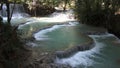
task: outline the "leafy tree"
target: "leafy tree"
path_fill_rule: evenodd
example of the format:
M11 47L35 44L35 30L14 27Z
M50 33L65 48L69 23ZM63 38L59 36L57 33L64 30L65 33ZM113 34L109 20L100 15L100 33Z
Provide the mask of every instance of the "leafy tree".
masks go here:
M5 4L7 7L7 18L8 18L6 23L3 23L2 20L1 16L0 18L0 62L2 62L3 67L6 68L17 68L23 66L25 61L27 61L28 55L28 51L30 50L26 49L24 42L25 44L24 40L23 42L22 40L18 34L17 27L15 26L11 26L11 23L10 23L12 15L10 11L9 4L10 6L10 4L9 0L2 0L0 3L3 4ZM2 4L1 6L1 11L2 9Z
M120 0L77 0L76 3L76 10L75 8L76 12L76 13L78 20L82 22L83 23L92 25L99 26L108 27L110 25L109 20L110 20L113 15L114 17L116 10L117 12L120 7Z

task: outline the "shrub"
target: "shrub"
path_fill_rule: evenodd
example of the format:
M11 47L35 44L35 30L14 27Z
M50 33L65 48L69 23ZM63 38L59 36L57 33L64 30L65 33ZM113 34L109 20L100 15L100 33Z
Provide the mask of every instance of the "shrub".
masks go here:
M22 42L18 34L17 35L17 31L16 27L10 26L9 24L3 23L1 21L0 28L0 63L1 61L4 67L5 68L17 68L23 65L24 65L24 64L28 57L28 53L29 51L30 50L26 49L24 42Z

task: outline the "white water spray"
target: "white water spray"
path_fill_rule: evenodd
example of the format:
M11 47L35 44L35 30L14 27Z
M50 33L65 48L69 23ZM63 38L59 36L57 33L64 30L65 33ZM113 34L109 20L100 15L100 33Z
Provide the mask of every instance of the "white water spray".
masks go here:
M104 59L100 57L95 55L96 54L102 55L101 54L102 48L104 48L104 44L102 43L97 42L95 39L96 36L92 35L94 36L91 35L90 37L92 37L94 39L96 46L90 50L84 51L79 52L72 56L68 58L61 58L63 59L57 58L55 62L59 64L68 64L72 66L73 67L80 66L84 66L84 68L92 66L94 66L92 65L96 63L92 58ZM100 36L99 35L99 37L100 37Z

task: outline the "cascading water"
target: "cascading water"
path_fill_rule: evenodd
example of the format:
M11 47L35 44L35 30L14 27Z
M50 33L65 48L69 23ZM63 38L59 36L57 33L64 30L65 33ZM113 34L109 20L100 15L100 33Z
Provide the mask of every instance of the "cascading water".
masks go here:
M13 10L13 12L12 19L17 18L29 17L29 16L26 12L25 14L24 8L22 4L17 4L13 5L15 4L10 4L10 12L11 14ZM0 12L0 14L3 18L3 20L7 20L7 17L6 19L7 15L7 10L6 12L7 8L5 4L3 4L2 9Z
M68 58L64 58L60 59L58 58L56 59L56 63L63 64L68 64L72 66L74 68L74 67L77 68L120 68L120 65L118 64L117 63L117 59L119 59L120 55L119 50L120 52L120 48L115 47L114 45L116 45L114 42L114 41L119 42L119 39L114 36L115 35L109 34L105 34L107 35L90 35L91 38L93 38L96 44L96 46L92 49L87 51L79 52L72 56ZM116 44L119 45L120 45L120 44Z
M2 9L0 12L0 15L4 17L8 16L7 15L7 11L6 13L7 8L5 4L3 4Z
M34 45L33 49L34 48L38 51L44 50L42 51L44 51L48 50L49 52L53 50L55 51L60 50L66 49L73 46L81 44L84 42L86 43L87 42L91 40L90 38L94 39L95 45L96 46L91 49L86 51L81 51L74 54L73 55L66 58L56 58L55 61L56 63L61 64L68 64L74 68L120 68L119 62L120 60L120 42L119 42L120 40L113 35L111 34L106 33L103 29L95 27L91 27L86 25L79 24L75 24L75 22L69 22L68 24L68 21L71 21L71 19L66 15L63 13L55 13L52 17L44 18L32 18L28 20L27 19L27 23L20 25L19 28L20 30L24 30L24 33L26 33L24 36L26 37L27 35L32 34L34 42L32 44ZM96 34L96 31L98 35L90 35L89 34L89 39L86 34L83 33L93 34L95 33ZM67 20L67 23L62 23L64 22ZM99 32L102 32L104 33L100 33L100 35L99 36ZM65 18L69 18L70 19L67 19ZM92 31L93 33L91 33ZM61 19L63 20L60 20ZM45 28L46 27L48 28Z

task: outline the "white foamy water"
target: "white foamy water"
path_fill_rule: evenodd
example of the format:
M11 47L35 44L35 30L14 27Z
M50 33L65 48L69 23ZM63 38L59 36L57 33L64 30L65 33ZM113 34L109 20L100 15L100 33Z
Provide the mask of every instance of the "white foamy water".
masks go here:
M19 25L18 29L22 28L23 26L33 23L33 21L31 21L24 24L20 25Z
M60 28L64 26L77 26L75 25L79 23L75 22L71 23L73 22L69 22L69 24L56 25L55 25L50 28L45 29L41 30L38 32L34 34L34 38L37 40L46 40L51 39L47 37L49 36L45 35L45 34L49 32L53 32L52 31Z
M34 38L37 40L45 40L49 39L47 35L44 35L47 33L52 31L61 27L60 25L54 25L53 27L39 31L39 32L34 34Z
M119 40L115 35L107 33L108 34L100 35L88 35L93 39L94 39L96 45L95 46L95 47L90 50L85 51L81 51L70 57L66 58L56 58L56 61L55 62L59 64L68 64L73 67L84 68L100 68L102 67L98 67L101 66L102 66L106 68L115 68L117 68L113 66L115 65L109 64L112 63L105 59L109 58L106 54L102 53L107 50L105 48L107 47L105 43L107 39L111 40L112 41L117 40L115 41L119 43ZM101 40L106 40L101 42L100 43ZM105 62L108 61L107 63ZM95 65L100 65L98 66ZM113 67L111 67L112 65ZM106 64L106 67L105 66Z
M42 22L50 22L54 23L58 22L62 22L75 21L74 14L71 12L54 12L54 13L49 16L50 17L44 17L38 18L36 19Z
M31 47L33 47L37 46L37 44L32 42L28 42L28 43L25 44L29 46Z
M80 66L84 66L84 68L88 67L93 66L94 63L97 63L91 58L95 58L104 59L95 55L96 54L100 54L101 56L102 47L103 49L104 45L105 44L101 43L95 41L96 44L95 47L90 50L85 51L81 51L72 56L68 58L61 58L63 59L57 58L55 62L59 64L68 64L72 66L73 67L75 67L79 65ZM90 36L93 38L94 38L94 36ZM95 35L95 37L96 37L96 36Z
M30 20L29 18L25 24L23 24L19 25L18 29L22 28L23 27L26 25L27 25L37 22L34 18L30 18Z
M75 20L74 19L74 16L71 14L64 14L60 13L62 14L58 14L52 17L50 17L52 18L47 21L54 22L52 21L58 22L71 21Z

